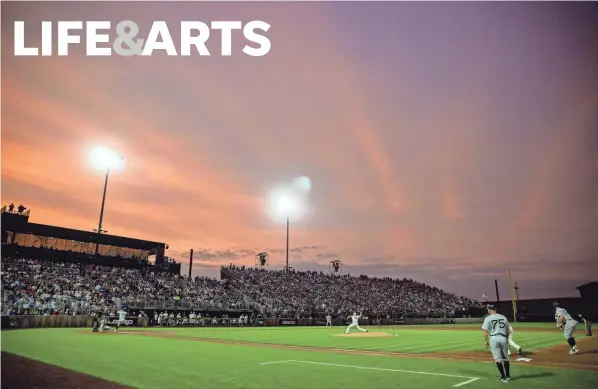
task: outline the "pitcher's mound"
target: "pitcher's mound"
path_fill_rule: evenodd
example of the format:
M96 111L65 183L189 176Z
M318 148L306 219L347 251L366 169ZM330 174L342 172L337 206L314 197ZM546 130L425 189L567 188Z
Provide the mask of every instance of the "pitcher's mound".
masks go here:
M392 337L393 335L388 333L382 332L354 332L356 333L344 334L334 334L334 336L345 337L350 337L355 338L355 337L359 338L364 337L377 337L375 338L382 337Z

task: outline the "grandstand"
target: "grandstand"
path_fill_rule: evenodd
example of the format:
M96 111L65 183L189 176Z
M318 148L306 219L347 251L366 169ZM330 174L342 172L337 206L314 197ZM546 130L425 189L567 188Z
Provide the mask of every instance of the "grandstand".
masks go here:
M425 284L409 279L376 278L364 276L354 277L347 275L341 276L310 271L270 271L257 268L231 266L221 268L221 278L230 282L233 287L240 291L251 301L258 304L268 316L283 317L317 317L322 318L327 314L340 317L354 310L359 310L373 316L381 316L391 318L461 318L471 316L475 317L483 315L483 304L468 298L455 295Z
M149 267L156 271L163 271L180 274L180 263L174 263L165 256L166 244L157 242L87 231L29 222L30 211L15 211L13 207L4 206L1 210L2 233L1 240L3 257L12 257L31 258L60 261L75 261L81 263L142 269ZM97 245L99 250L96 256L95 251ZM155 257L155 263L150 262Z

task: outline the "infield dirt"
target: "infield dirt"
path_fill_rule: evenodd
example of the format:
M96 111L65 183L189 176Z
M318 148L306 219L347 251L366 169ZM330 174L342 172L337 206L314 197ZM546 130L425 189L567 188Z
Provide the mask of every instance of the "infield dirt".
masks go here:
M470 331L474 328L481 328L481 323L479 327L460 327L446 326L448 327L423 325L419 326L412 326L403 328L400 330L416 330L420 331L424 330L435 331ZM556 332L556 329L543 328L523 327L514 328L514 332Z
M394 335L384 332L353 332L355 333L343 334L345 333L339 334L333 334L333 336L341 337L345 337L356 338L354 337L363 338L375 338L390 337L394 336Z

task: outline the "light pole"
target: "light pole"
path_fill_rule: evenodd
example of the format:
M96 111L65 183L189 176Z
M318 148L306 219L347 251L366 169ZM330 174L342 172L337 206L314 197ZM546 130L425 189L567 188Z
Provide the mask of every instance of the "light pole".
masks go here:
M297 198L287 194L283 194L278 197L277 202L278 213L282 216L283 214L286 218L286 247L285 254L286 252L285 271L288 272L289 270L289 259L290 223L290 219L291 215L296 215L299 204Z
M286 225L286 271L288 274L289 270L289 232L290 218L291 217L287 216Z
M96 169L105 171L105 176L102 199L98 227L97 232L99 236L104 231L102 228L103 219L108 182L110 170L114 170L122 168L124 165L124 158L112 150L104 147L96 147L90 150L89 158L91 163ZM99 242L96 242L95 254L99 254Z
M102 229L102 224L104 211L105 203L107 188L108 181L110 169L108 167L106 170L102 199L98 227L97 231L99 235L103 232ZM99 243L100 242L96 243L95 254L97 255L99 252Z
M290 243L290 220L292 216L294 223L306 214L308 193L311 189L311 181L306 177L301 177L296 179L291 185L285 185L274 188L270 190L267 196L266 207L266 211L274 222L282 224L283 221L286 221L286 238L285 261L285 270L288 274L291 268L289 265Z

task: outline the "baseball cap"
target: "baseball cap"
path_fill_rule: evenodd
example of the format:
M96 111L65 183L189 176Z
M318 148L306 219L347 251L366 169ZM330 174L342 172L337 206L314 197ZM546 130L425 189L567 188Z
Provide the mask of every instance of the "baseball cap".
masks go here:
M486 308L489 310L495 310L496 308L494 305L490 304L488 304Z

